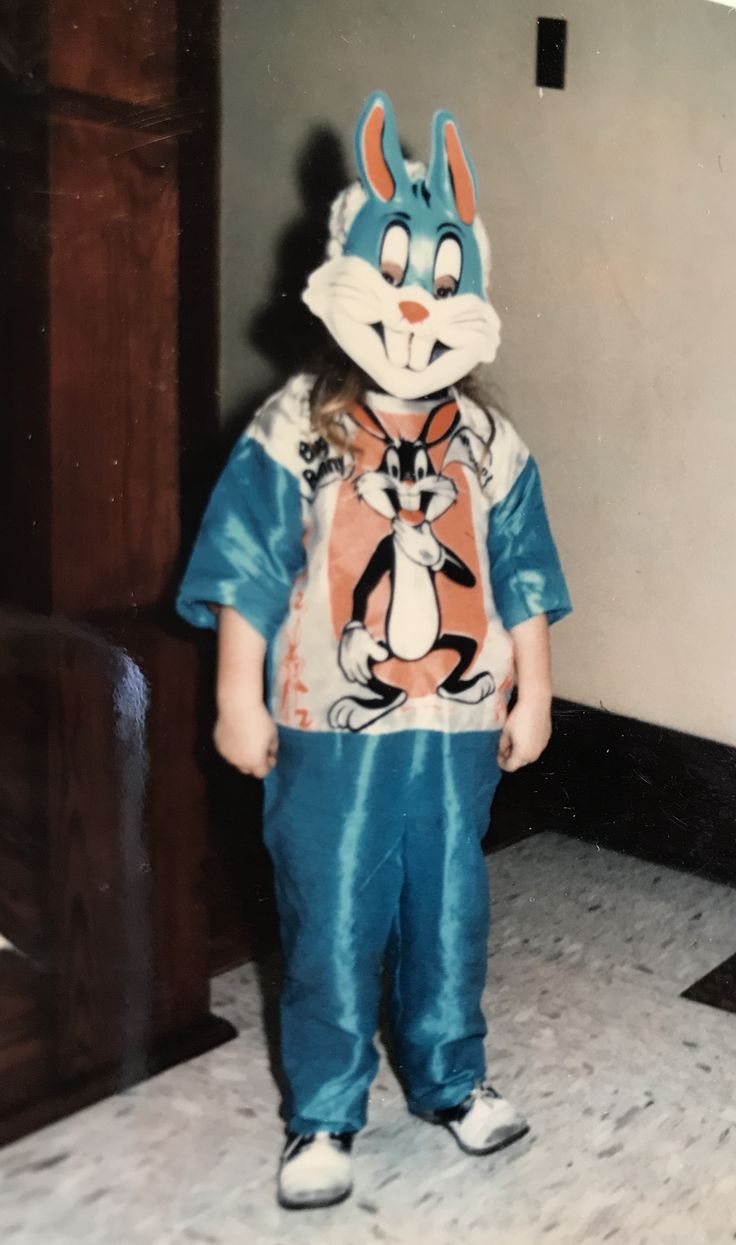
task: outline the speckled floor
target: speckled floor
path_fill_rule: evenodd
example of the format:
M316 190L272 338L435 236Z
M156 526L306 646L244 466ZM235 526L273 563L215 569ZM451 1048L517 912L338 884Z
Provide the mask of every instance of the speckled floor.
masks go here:
M371 1121L356 1147L356 1195L342 1208L295 1215L279 1210L273 1199L273 1172L282 1135L262 1024L262 982L270 989L275 966L246 967L215 982L213 1007L240 1027L238 1040L8 1148L0 1156L0 1235L7 1245L235 1245L400 1243L526 1245L724 1245L736 1239L736 1015L679 999L680 992L736 949L736 891L553 835L542 835L490 857L494 922L487 1002L490 1068L494 1081L527 1110L532 1134L501 1155L484 1159L465 1158L446 1134L407 1116L396 1082L384 1062L375 1085Z

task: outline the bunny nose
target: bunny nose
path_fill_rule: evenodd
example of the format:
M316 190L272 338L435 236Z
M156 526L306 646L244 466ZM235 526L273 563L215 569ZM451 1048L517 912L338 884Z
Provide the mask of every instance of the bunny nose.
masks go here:
M428 310L419 303L415 301L407 301L399 302L399 309L404 317L411 323L418 323L427 318L429 314Z

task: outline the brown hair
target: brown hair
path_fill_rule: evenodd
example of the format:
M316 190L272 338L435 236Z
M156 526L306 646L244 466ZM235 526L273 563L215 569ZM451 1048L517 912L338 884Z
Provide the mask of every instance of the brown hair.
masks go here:
M338 356L326 356L315 373L310 395L310 413L312 429L340 453L344 453L349 447L350 438L341 421L341 415L355 403L364 401L366 392L371 386L370 378L348 357L342 354ZM481 465L490 450L496 431L494 412L504 414L503 409L495 397L491 397L488 387L481 379L478 368L453 386L459 394L470 399L482 410L488 420L489 432Z

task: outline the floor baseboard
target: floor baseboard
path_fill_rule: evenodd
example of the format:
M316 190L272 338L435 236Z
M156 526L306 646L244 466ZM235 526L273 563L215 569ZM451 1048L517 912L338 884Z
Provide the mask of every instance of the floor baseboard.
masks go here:
M556 699L553 708L554 736L538 764L502 779L494 809L500 839L506 834L551 830L591 841L608 848L736 886L736 748L563 699ZM492 831L487 845L492 846L496 835Z
M0 1147L89 1106L103 1098L122 1093L136 1084L224 1044L237 1036L237 1029L225 1019L208 1013L197 1024L182 1032L160 1035L146 1053L144 1061L137 1068L116 1066L101 1070L93 1075L26 1104L0 1119Z
M681 993L683 998L736 1014L736 954L734 954Z

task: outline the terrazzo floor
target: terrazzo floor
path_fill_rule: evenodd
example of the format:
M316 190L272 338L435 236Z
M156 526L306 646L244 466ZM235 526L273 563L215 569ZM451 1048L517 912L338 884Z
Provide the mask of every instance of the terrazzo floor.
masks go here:
M344 1207L293 1215L275 1206L272 1177L282 1134L262 1023L262 985L271 1004L277 969L275 961L231 973L214 982L213 1009L238 1024L239 1039L9 1147L0 1154L0 1238L9 1245L288 1245L331 1245L491 1243L502 1245L724 1245L736 1239L736 1015L679 998L680 992L736 950L736 891L548 833L489 857L494 913L487 1001L490 1068L494 1082L526 1110L532 1124L531 1135L504 1153L481 1160L465 1157L447 1134L408 1116L398 1087L384 1059L373 1091L371 1122L356 1145L356 1194Z

